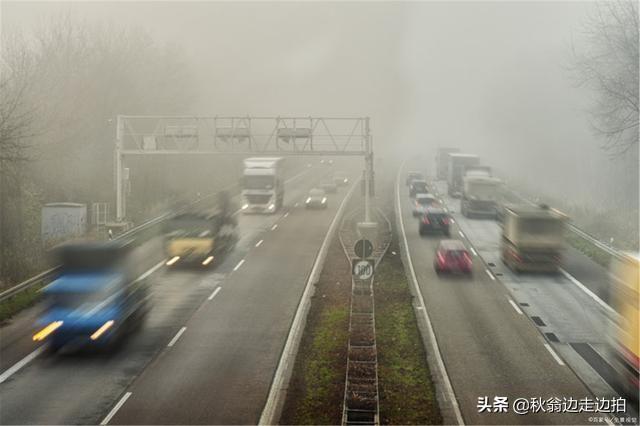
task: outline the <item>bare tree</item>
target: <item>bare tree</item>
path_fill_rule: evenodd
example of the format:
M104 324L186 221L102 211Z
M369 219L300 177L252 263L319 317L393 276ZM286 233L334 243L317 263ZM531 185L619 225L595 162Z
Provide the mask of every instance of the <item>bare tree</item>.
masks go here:
M594 12L587 21L584 27L585 46L582 50L573 49L573 61L572 70L578 84L592 89L596 95L595 104L591 110L591 123L596 133L604 138L603 148L613 156L621 156L638 144L639 108L639 43L638 0L618 0L617 1L598 3Z

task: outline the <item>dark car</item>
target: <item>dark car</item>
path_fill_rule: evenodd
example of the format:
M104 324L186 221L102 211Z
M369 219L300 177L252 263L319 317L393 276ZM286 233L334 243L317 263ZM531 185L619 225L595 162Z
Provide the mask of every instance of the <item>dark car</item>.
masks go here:
M419 172L414 171L410 171L407 173L406 180L406 186L410 185L412 181L417 180L425 180L425 178L423 174Z
M325 191L323 189L313 188L309 193L309 195L305 202L305 207L308 209L326 209L328 205Z
M449 229L451 221L448 213L441 208L431 207L426 209L419 222L419 234L424 235L428 233L442 233L447 236L451 235Z
M439 274L444 272L455 273L460 273L471 274L473 264L472 259L464 244L458 240L451 240L447 239L440 242L436 251L436 255L434 261L434 269Z
M410 183L409 188L409 196L411 197L415 197L417 193L418 194L426 194L430 192L428 189L427 182L424 180L414 180Z

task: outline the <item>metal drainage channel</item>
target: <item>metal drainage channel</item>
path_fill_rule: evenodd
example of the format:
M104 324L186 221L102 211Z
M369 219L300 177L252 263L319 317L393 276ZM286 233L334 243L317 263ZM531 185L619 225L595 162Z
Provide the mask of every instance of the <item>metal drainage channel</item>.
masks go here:
M349 336L342 425L379 425L378 373L376 340L375 329L375 312L373 286L374 276L367 280L352 279L352 291L350 309ZM355 217L357 210L344 217L340 231L340 241L346 256L351 260L356 257L354 250L354 245L357 238ZM374 247L373 257L376 265L380 262L390 243L391 237L389 220L377 209L378 223L386 222L387 227L386 231L382 232L379 225L378 245Z

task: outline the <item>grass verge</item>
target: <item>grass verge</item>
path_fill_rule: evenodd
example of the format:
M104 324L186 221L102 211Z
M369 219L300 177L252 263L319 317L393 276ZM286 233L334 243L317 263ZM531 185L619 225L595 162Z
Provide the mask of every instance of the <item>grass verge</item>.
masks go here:
M440 412L425 353L412 304L412 298L400 256L400 251L394 235L394 240L382 261L377 268L374 284L376 319L376 332L379 368L380 424L442 424L443 420Z
M39 291L42 286L34 286L23 291L0 303L0 325L4 325L9 319L22 310L34 304L39 298L41 294Z

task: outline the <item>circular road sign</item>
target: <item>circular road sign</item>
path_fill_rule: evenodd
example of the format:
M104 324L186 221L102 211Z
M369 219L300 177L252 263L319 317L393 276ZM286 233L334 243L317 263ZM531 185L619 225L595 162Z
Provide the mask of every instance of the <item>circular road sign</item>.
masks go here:
M354 248L356 256L364 259L370 257L373 251L373 247L372 243L368 240L364 239L359 239L355 244Z
M354 260L353 265L353 273L354 277L360 280L366 280L371 278L373 274L374 270L374 265L373 260Z

